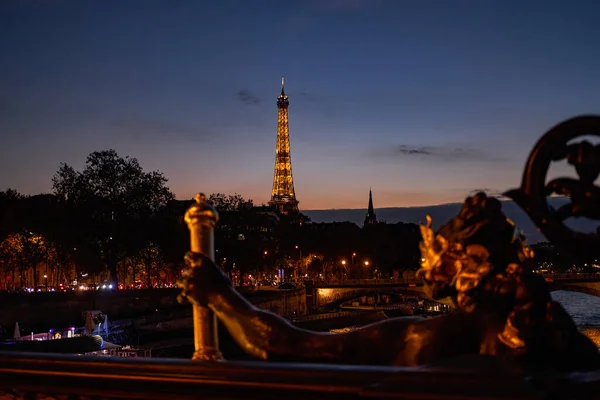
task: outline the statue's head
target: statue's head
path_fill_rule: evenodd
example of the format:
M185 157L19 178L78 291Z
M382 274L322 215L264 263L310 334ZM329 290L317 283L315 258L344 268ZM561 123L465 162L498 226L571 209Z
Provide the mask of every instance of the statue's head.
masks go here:
M502 213L500 201L483 193L479 193L466 199L458 215L442 226L434 233L431 227L431 218L427 216L428 224L421 227L422 241L420 246L422 257L421 269L417 273L431 289L433 298L453 297L458 307L470 312L477 304L476 293L482 281L490 274L507 273L519 273L523 260L533 257L533 253L526 245L522 235L517 234L514 224Z

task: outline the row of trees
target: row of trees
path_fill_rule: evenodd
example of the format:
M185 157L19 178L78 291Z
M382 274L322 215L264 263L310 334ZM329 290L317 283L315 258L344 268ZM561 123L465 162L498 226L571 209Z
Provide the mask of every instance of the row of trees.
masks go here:
M90 276L91 281L102 280L106 272L105 266L97 259L78 260L78 253L75 247L72 252L58 252L56 244L48 240L42 235L24 230L25 231L10 234L0 242L0 288L32 287L37 288L42 286L58 288L60 284L68 284L76 280L87 281L81 277ZM140 250L138 254L126 257L117 263L117 272L120 283L135 283L139 286L153 287L162 282L172 281L171 277L178 272L172 270L173 266L165 263L158 245L152 243Z
M110 280L115 286L118 281L118 275L125 276L128 269L133 276L140 269L147 272L146 282L150 283L151 276L163 273L167 262L160 249L169 244L162 239L169 234L162 229L169 224L160 212L175 197L166 185L167 179L158 171L144 172L135 158L121 157L113 150L90 153L82 172L66 164L62 164L52 179L54 193L31 196L23 196L11 189L0 193L0 262L2 269L14 281L19 280L22 284L25 270L31 267L33 281L26 284L37 286L39 277L38 268L41 264L58 281L71 281L74 277L87 274L100 276L108 270Z
M69 282L82 277L92 277L94 281L109 280L115 287L119 281L142 281L150 287L163 279L172 283L181 269L182 256L189 247L189 233L181 218L192 201L177 201L167 186L167 179L159 171L145 172L135 158L121 157L113 150L90 153L81 172L66 164L62 164L52 179L53 193L26 197L11 189L0 193L0 266L4 282L10 281L12 285L38 286L42 275L46 275L46 284ZM222 216L217 238L219 262L234 266L240 271L253 271L270 262L274 256L285 259L285 254L279 254L278 228L269 215L255 211L251 202L238 195L217 194L210 195L209 199L219 210ZM283 225L298 222L298 218L284 221Z

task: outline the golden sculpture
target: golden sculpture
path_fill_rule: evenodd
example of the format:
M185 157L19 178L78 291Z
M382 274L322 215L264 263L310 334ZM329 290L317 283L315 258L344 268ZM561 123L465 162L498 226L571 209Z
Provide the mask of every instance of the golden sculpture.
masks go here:
M431 219L422 229L423 242L421 248L424 260L420 273L435 300L449 296L455 301L458 312L429 319L414 317L393 318L345 333L333 334L314 332L295 327L286 320L272 313L258 309L237 293L221 270L206 256L194 251L187 253L185 259L188 265L180 285L183 289L182 298L186 298L195 305L209 307L222 322L236 341L247 353L264 360L279 360L381 365L413 366L435 363L454 357L471 354L491 355L529 365L552 367L562 370L596 368L600 366L600 354L595 346L579 332L570 317L560 305L552 301L543 278L528 271L528 264L533 254L515 230L514 224L506 218L497 199L479 193L467 199L458 215L434 233L430 227Z

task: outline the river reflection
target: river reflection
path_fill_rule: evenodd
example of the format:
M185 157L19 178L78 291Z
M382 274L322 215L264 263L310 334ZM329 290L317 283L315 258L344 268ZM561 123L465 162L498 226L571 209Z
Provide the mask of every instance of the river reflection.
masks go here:
M557 291L552 293L552 298L563 305L567 312L572 316L574 321L580 328L582 332L586 335L600 348L600 297L593 296L581 293L566 291Z
M551 294L553 299L563 305L566 310L572 317L574 321L584 334L587 336L600 348L600 297L593 296L577 292L563 291L556 291ZM358 328L355 326L329 330L332 333L341 333Z

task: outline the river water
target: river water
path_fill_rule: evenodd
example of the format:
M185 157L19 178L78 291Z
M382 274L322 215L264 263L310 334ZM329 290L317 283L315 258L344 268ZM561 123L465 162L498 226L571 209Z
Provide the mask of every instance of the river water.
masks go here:
M600 348L600 297L593 296L577 292L563 291L556 291L551 294L553 299L561 304L572 317L574 321L581 331L586 335ZM359 328L357 326L343 328L330 330L331 333L340 333Z
M572 317L575 323L580 327L581 331L585 334L600 348L600 297L593 296L581 293L566 291L557 291L552 293L552 298L563 305L566 310Z

